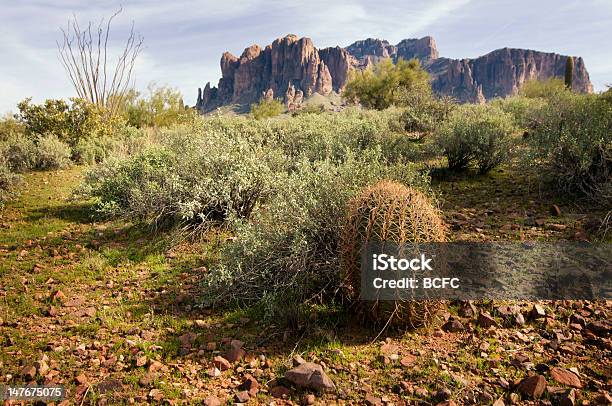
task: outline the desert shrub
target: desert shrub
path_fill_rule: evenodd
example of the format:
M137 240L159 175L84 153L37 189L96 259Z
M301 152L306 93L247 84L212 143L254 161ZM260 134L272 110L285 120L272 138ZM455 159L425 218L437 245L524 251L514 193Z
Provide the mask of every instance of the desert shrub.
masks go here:
M197 114L195 110L189 108L184 105L182 94L177 90L167 86L158 86L154 83L150 83L147 88L147 93L144 95L134 90L127 93L122 111L128 125L135 128L156 127L167 127L188 122Z
M22 135L25 133L25 128L23 124L19 121L11 114L8 114L1 118L0 119L0 143L4 142Z
M37 152L36 167L40 169L59 169L68 167L70 165L71 149L67 144L59 140L57 136L53 134L46 134L37 138Z
M385 180L367 188L350 201L346 223L344 227L340 244L340 263L342 276L345 283L345 292L361 315L375 324L382 324L392 327L418 326L430 322L441 306L441 302L428 300L360 301L362 249L364 243L379 242L389 242L401 246L408 243L444 242L446 238L445 234L446 228L438 211L423 193L399 183Z
M251 105L250 110L251 115L257 120L274 117L278 116L283 113L284 109L283 104L279 101L275 99L267 100L268 99L263 99L257 103Z
M135 154L144 150L146 146L154 142L150 134L156 131L152 129L141 129L129 126L125 126L117 129L113 137L106 136L100 137L87 137L80 140L74 148L73 157L76 162L90 165L102 162L111 157L126 157Z
M338 298L341 281L338 246L340 239L347 202L365 186L383 179L394 179L426 189L428 184L427 177L418 173L409 166L404 164L386 165L379 150L371 150L356 154L349 154L341 161L329 159L314 162L304 159L296 163L292 171L281 181L277 192L268 203L259 207L249 222L241 222L235 226L237 238L223 251L221 264L210 276L208 297L213 303L231 298L242 304L260 306L268 317L281 316L277 321L291 322L308 310L310 305L324 304L330 305Z
M406 131L427 134L433 133L448 117L457 106L456 102L452 99L447 97L440 98L430 97L425 97L421 99L405 106L405 110L401 117L401 121Z
M293 117L305 114L321 114L325 112L325 106L322 104L307 104L291 113Z
M123 159L110 159L99 167L88 172L82 192L98 199L98 210L102 213L158 224L195 223L224 219L233 216L248 216L257 202L267 196L274 187L274 163L279 159L279 154L251 143L247 139L229 135L225 132L198 133L196 129L189 127L179 127L162 132L158 146L149 147L142 152Z
M503 111L509 114L513 117L517 127L524 131L527 131L533 127L539 110L545 107L547 103L546 99L542 98L530 98L519 96L513 96L511 97L495 99L490 103Z
M68 144L73 149L80 140L90 137L110 137L123 122L119 116L110 116L98 107L81 99L72 98L70 102L60 99L55 100L49 99L39 105L31 103L31 99L26 99L18 104L19 112L16 117L24 126L26 134L31 138L46 134L53 134L61 141Z
M19 173L32 169L36 166L38 158L38 152L36 144L33 139L22 134L13 134L0 141L0 155L4 155L5 163L11 171Z
M519 90L519 95L523 97L532 99L535 98L542 98L547 99L566 92L568 91L565 85L563 78L552 77L544 80L530 80L523 83Z
M371 68L363 70L352 70L347 83L343 92L343 96L349 103L359 103L365 107L371 109L383 110L391 106L404 106L417 103L421 98L429 98L431 94L430 76L420 65L418 59L412 59L408 61L401 59L394 64L391 59L386 58L380 61Z
M0 208L2 208L4 204L9 198L11 195L11 189L19 180L19 176L13 173L5 156L0 152Z
M541 164L541 172L544 177L554 182L561 192L568 193L577 193L585 195L596 201L608 206L612 198L612 101L604 95L582 95L569 92L563 92L550 98L547 106L538 112L535 125L529 140L532 152L529 156L530 163Z
M491 105L464 105L454 111L446 122L437 130L436 141L448 160L449 169L458 171L466 169L472 164L476 165L481 173L485 173L509 159L514 142L512 136L516 129L513 118L496 107Z

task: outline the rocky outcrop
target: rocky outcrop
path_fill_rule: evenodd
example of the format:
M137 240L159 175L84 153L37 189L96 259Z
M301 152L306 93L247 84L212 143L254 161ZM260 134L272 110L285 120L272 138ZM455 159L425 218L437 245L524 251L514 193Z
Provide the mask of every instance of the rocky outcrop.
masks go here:
M246 48L239 58L228 52L223 53L220 63L222 75L217 87L211 87L210 83L198 91L197 108L204 112L225 104L249 104L271 95L284 95L284 102L293 109L302 103L302 99L316 93L327 95L333 92L341 92L347 81L351 69L364 69L383 58L389 58L393 60L417 58L432 77L432 88L438 94L451 96L462 102L482 102L488 99L514 94L525 81L533 79L544 79L564 75L567 56L530 50L504 48L475 59L452 59L440 57L434 39L428 36L418 39L404 39L394 46L387 41L372 38L356 42L345 48L335 47L320 49L315 48L311 39L288 35L275 41L263 49L256 44ZM575 56L573 89L582 92L592 92L592 86L583 59ZM294 99L299 94L297 103Z

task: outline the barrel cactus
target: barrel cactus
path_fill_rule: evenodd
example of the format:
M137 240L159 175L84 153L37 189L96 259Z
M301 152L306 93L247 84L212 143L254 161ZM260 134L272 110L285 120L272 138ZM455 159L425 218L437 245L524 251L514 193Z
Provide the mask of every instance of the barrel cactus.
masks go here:
M399 183L388 181L382 181L374 185L366 188L349 203L348 215L342 235L340 246L340 261L346 294L360 315L371 322L397 328L425 325L430 322L442 306L443 302L435 300L423 300L367 301L359 300L361 285L361 251L364 243L373 242L388 242L398 245L416 243L445 242L446 227L438 211L427 196L420 192Z

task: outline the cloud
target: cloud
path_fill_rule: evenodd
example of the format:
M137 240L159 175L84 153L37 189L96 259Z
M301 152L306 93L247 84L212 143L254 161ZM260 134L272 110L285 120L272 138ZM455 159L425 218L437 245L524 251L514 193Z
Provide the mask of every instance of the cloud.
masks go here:
M137 29L145 38L145 48L136 71L137 86L142 89L151 81L177 87L184 93L187 103L193 103L199 87L209 81L216 83L220 75L219 58L225 49L239 55L251 43L268 44L277 37L292 33L302 36L310 36L318 47L345 45L369 37L385 38L394 44L405 38L433 35L442 55L452 57L474 57L504 46L522 47L583 56L597 88L602 89L604 84L612 81L612 54L609 43L612 32L612 3L608 0L591 0L559 2L555 0L528 1L524 0L413 0L409 2L382 0L375 3L364 0L317 0L288 2L279 0L254 0L232 1L204 0L106 0L87 2L76 0L26 0L18 2L5 2L0 19L0 55L4 56L0 69L0 112L12 109L19 100L32 95L37 102L49 97L69 97L74 93L57 58L55 41L60 38L59 28L75 13L81 22L107 17L123 3L123 13L115 20L113 48L120 47L133 20Z

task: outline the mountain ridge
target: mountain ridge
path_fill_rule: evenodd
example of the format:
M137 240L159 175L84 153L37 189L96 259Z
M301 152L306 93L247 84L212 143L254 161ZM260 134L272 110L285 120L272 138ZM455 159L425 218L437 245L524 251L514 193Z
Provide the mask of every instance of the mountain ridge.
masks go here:
M342 91L351 69L364 69L383 58L390 58L394 60L417 58L432 77L432 88L437 94L451 96L462 102L479 102L516 93L521 84L530 79L545 79L564 75L567 55L528 49L503 47L475 58L453 59L440 56L434 38L430 36L412 39L404 39L394 45L385 40L370 38L357 41L344 48L339 46L317 49L310 38L290 34L275 41L263 48L255 44L247 47L239 57L224 51L220 61L222 76L215 88L208 82L204 88L199 88L196 108L203 113L224 105L253 103L262 98L282 98L288 107L294 106L315 92L324 95ZM593 90L587 69L582 58L576 55L574 71L574 90L587 93Z

